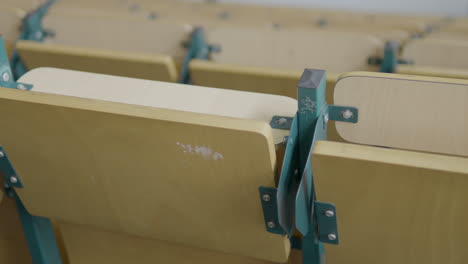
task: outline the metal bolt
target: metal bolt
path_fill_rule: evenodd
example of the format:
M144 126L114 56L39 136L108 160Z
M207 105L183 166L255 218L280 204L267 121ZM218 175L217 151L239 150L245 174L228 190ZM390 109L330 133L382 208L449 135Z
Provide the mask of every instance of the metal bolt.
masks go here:
M43 35L44 34L40 31L38 31L35 33L35 37L38 39L41 39Z
M334 215L334 211L332 210L326 210L324 214L325 214L325 216L329 217L333 217Z
M10 177L10 181L12 184L16 184L18 182L18 178L16 176L12 176Z
M272 199L271 198L269 194L265 194L262 196L262 200L266 202L268 202Z
M150 12L148 15L148 19L153 20L157 19L158 17L158 13L154 12Z
M283 117L284 118L280 118L276 120L276 123L279 125L285 125L287 123L287 119Z
M2 158L6 155L4 153L0 151L0 158Z
M337 238L336 234L331 233L329 234L328 235L328 239L332 241L336 240Z
M25 85L21 84L19 84L18 83L17 88L21 90L26 90L27 89Z
M8 72L4 72L2 76L3 81L8 82L10 80L10 76Z
M348 109L347 109L343 111L342 110L341 115L342 117L347 120L353 117L353 115L354 115L352 111Z
M267 224L267 226L271 229L275 228L275 223L273 221L269 221Z

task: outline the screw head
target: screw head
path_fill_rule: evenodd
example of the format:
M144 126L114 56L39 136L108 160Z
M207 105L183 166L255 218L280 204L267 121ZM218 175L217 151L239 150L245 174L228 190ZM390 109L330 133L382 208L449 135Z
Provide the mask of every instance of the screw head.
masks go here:
M328 239L332 241L336 240L337 238L336 234L331 233L329 234L328 235Z
M348 109L347 109L343 111L342 110L341 115L342 117L347 120L353 117L353 115L354 115L352 111Z
M35 37L38 39L41 39L43 35L44 34L40 31L38 31L35 33Z
M158 17L158 13L154 12L150 12L147 17L148 19L153 20L157 19Z
M10 79L10 74L8 72L4 72L2 75L2 77L3 81L8 82Z
M287 119L283 117L284 118L280 118L276 120L276 123L279 125L285 125L287 123Z
M268 202L272 199L271 198L269 194L265 194L262 196L262 200L266 202Z
M267 224L268 228L272 229L275 228L275 223L271 221L270 220Z
M16 184L18 182L18 178L16 176L12 176L10 177L10 181L12 184Z
M324 212L325 216L329 217L333 217L334 215L334 211L332 210L327 210Z
M19 84L18 83L17 88L21 90L26 90L27 89L25 85L21 84Z
M0 153L0 158L3 158L5 155L1 150Z

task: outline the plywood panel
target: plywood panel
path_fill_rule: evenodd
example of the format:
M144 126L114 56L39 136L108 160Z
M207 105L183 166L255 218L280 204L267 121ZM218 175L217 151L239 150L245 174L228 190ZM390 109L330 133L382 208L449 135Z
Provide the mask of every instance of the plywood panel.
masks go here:
M171 83L149 81L96 74L46 68L41 68L28 73L21 81L34 84L34 91L43 92L101 100L154 107L235 118L261 121L268 124L275 115L293 117L297 109L297 101L290 98L257 93L234 91ZM274 143L281 143L284 136L288 135L288 131L272 129ZM54 81L57 77L63 80L67 85Z
M209 61L199 60L193 60L190 64L190 70L192 78L194 84L203 86L253 92L279 95L286 96L297 99L297 85L303 70L280 70L256 67L248 67L218 63ZM333 93L335 84L340 74L327 72L327 103L333 103ZM328 136L329 140L333 140L342 141L341 137L337 134L333 121L329 121L330 127L328 131Z
M464 80L376 73L357 72L348 74L341 77L335 88L334 102L338 105L353 106L359 108L359 120L357 124L337 122L337 129L340 135L346 140L357 143L390 147L468 156L468 121L464 116L468 109L468 81Z
M77 225L63 223L59 225L63 234L67 252L71 263L77 264L86 263L112 263L116 264L133 263L137 258L139 264L168 263L219 264L217 263L234 264L270 264L274 262L263 261L231 254L224 254L219 252L188 247L162 241L143 239L143 238L98 230Z
M468 253L465 248L468 240L466 223L468 219L468 202L466 190L468 186L468 158L463 158L347 144L321 141L317 143L312 156L315 183L318 200L334 203L337 207L338 226L340 237L340 245L326 245L327 263L335 264L344 263L384 264L397 263L408 264L421 263L438 264L436 263L460 264L468 262Z
M173 82L177 81L178 77L175 63L172 57L165 55L152 54L150 57L146 54L135 52L119 52L103 49L83 48L71 46L47 43L47 44L28 41L18 41L17 48L22 59L28 69L33 69L41 67L51 67L83 71L137 78Z
M468 41L449 40L439 39L418 39L410 42L403 47L402 58L413 60L416 65L427 66L442 67L468 69Z
M334 72L344 72L361 69L370 70L367 60L369 56L378 55L384 45L382 40L361 34L325 31L321 32L264 30L233 28L210 29L207 33L207 38L211 44L217 44L221 46L221 52L212 54L212 59L216 62L246 66L275 68L280 69L301 70L308 68L323 69Z
M1 122L8 122L12 129L0 131L3 146L7 149L25 186L19 193L29 211L35 215L46 216L61 221L173 243L276 262L286 262L289 252L288 238L266 232L258 192L258 186L274 186L275 152L271 129L267 123L256 121L132 105L74 97L6 89L0 89L0 110L4 112ZM59 81L65 92L67 83ZM97 85L91 88L98 89L102 87Z
M162 54L182 58L185 54L185 50L182 42L187 41L192 27L186 24L176 23L160 23L144 19L127 17L73 14L55 14L49 15L43 20L44 28L54 33L53 37L47 39L48 42L66 45L121 51L138 52L150 54Z
M396 70L396 73L403 74L415 75L428 76L439 77L459 79L468 79L468 70L450 68L442 67L419 66L417 65L399 65Z

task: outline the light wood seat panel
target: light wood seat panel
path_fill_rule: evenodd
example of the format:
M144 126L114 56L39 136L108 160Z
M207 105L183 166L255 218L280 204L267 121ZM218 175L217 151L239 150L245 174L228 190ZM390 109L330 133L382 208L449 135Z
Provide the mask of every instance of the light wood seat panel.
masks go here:
M63 224L69 224L161 241L267 261L286 262L289 254L289 242L286 237L266 232L258 191L259 186L275 186L275 148L272 130L267 122L245 118L252 113L260 113L262 119L267 105L259 106L256 94L154 82L51 69L38 69L24 75L19 81L35 85L32 92L4 89L0 89L2 119L14 128L0 132L2 144L7 150L25 187L17 191L31 214L52 218ZM158 104L169 104L168 97L178 107L192 105L193 111L169 110L170 106L151 107L151 94L160 94L152 100ZM228 116L232 109L226 106L228 113L212 113L218 103L227 104L228 98L238 110L237 116ZM271 105L270 118L278 112L280 102L296 106L296 100L269 95L278 102ZM69 240L65 229L64 236L65 246ZM34 133L27 132L26 127L34 129ZM125 87L127 92L123 94L120 87ZM139 97L138 106L133 100ZM205 110L212 114L201 114ZM157 93L158 89L167 93Z
M435 263L460 264L468 262L468 253L465 246L468 242L466 222L468 221L468 202L466 189L468 188L468 159L464 158L348 144L324 141L318 141L312 155L315 186L318 200L336 204L340 245L325 245L327 263L362 263L369 264L380 263L384 264L399 263L405 264L420 263Z
M413 75L428 76L448 78L459 79L468 79L468 69L465 70L461 69L441 67L420 66L416 65L399 65L396 69L396 73Z
M468 69L468 41L463 41L447 39L428 39L419 39L408 42L404 47L402 53L402 57L414 61L415 65L426 66Z
M18 41L17 48L22 60L28 69L34 69L42 67L50 67L90 72L151 80L174 82L178 81L178 74L175 61L171 56L154 54L148 56L147 54L135 52L121 52L103 49L85 48L67 45L34 42L30 41Z
M468 106L468 80L463 80L431 77L362 72L356 72L341 76L335 87L334 96L334 104L339 105L358 107L359 113L358 122L354 123L336 122L338 132L345 140L356 143L439 153L468 156L468 122L465 116Z

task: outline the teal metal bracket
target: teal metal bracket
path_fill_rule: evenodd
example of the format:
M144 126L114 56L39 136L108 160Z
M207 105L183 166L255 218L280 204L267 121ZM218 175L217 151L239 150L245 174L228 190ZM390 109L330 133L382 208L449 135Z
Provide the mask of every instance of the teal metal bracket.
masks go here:
M286 130L290 130L292 124L293 118L291 117L277 116L273 116L272 120L270 121L270 125L272 128Z
M367 60L369 65L380 65L380 72L390 73L394 73L396 71L396 67L400 64L413 64L413 62L409 60L400 59L398 58L399 50L399 43L395 41L387 41L385 45L383 58L377 57L371 57Z
M5 192L8 196L15 200L17 209L31 256L33 264L61 264L62 262L52 224L50 220L46 218L31 215L26 209L20 198L16 193L15 188L24 188L22 181L16 172L4 148L0 146L0 171L3 176L3 180Z
M328 105L325 101L326 79L326 71L306 69L303 74L298 84L298 110L295 117L291 120L281 116L275 116L270 124L273 128L277 128L279 123L284 124L283 129L290 128L290 133L283 142L286 146L283 164L277 188L260 187L259 192L263 210L265 223L268 232L279 234L286 234L290 239L292 248L302 249L303 263L312 264L325 263L323 243L334 244L339 244L339 237L337 219L337 210L335 205L317 200L315 190L313 172L312 155L314 147L317 141L327 139L327 121L332 120L340 122L357 123L359 113L357 107ZM292 236L296 229L302 234L302 238ZM270 197L276 192L276 201ZM283 119L283 123L278 121Z
M7 56L5 45L2 36L0 36L0 87L10 88L17 89L26 90L30 90L32 87L32 85L21 83L15 82L10 66L10 64L8 60L8 54Z
M181 74L180 78L179 83L192 84L192 81L190 75L189 64L192 59L197 59L208 60L210 52L219 52L221 47L214 45L209 45L206 41L205 32L202 27L196 27L191 33L189 43L187 43L187 52L183 62Z
M328 108L328 116L329 120L339 121L342 122L357 123L358 121L358 109L354 107L338 106L333 105L329 105Z
M21 28L21 32L18 40L28 40L41 42L45 39L48 34L42 27L42 21L44 17L47 13L49 9L57 0L50 0L45 3L41 5L36 9L28 14L23 18ZM15 50L12 56L11 63L13 71L14 78L17 79L27 72L27 68L21 60L19 53Z
M259 187L260 198L264 214L265 223L267 231L272 233L279 234L285 234L285 232L282 228L279 223L277 211L277 189L268 187Z

